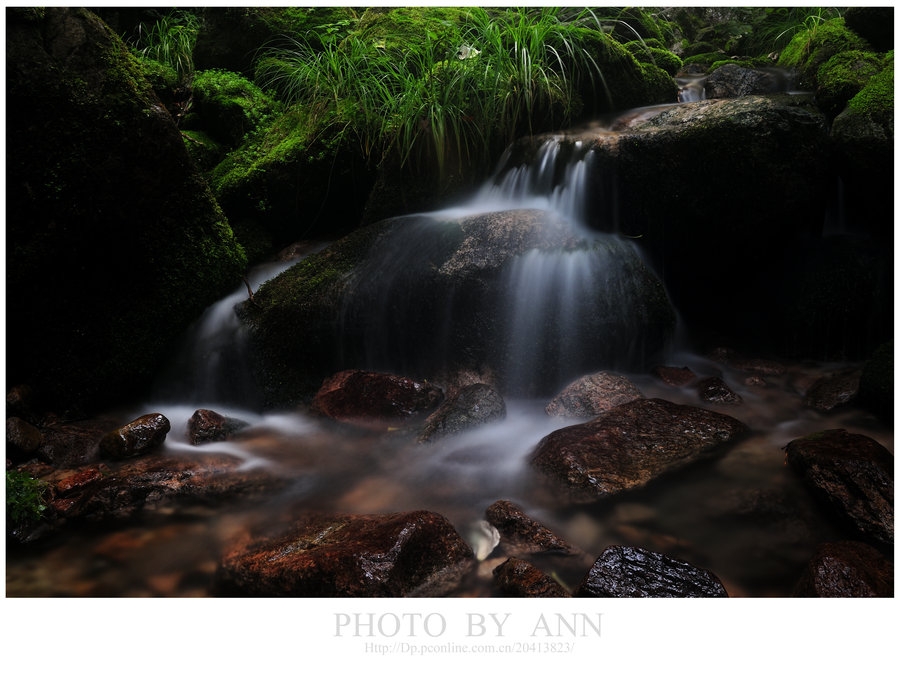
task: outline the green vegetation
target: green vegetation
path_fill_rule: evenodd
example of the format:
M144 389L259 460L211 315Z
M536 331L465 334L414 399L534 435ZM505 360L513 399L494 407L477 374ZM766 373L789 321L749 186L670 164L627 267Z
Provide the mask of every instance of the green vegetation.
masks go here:
M655 45L660 41L653 39L645 41L634 41L624 44L625 48L631 52L639 62L652 63L661 68L671 76L676 75L683 65L682 59L672 52L668 50Z
M865 115L888 129L893 130L893 118L894 106L893 102L894 86L893 49L885 56L883 69L869 78L865 86L854 96L848 102L847 107L853 113Z
M251 81L236 73L220 70L205 70L196 73L193 84L193 109L195 114L183 127L198 127L232 148L241 143L246 135L271 121L282 107Z
M817 104L832 119L843 110L848 101L856 95L866 84L871 77L882 70L882 58L875 53L858 50L850 50L835 55L820 67L817 74L818 87L816 93Z
M846 28L843 18L837 18L817 23L803 31L797 33L781 54L777 65L788 68L796 68L800 75L800 86L815 88L817 84L816 79L819 67L836 54L851 50L871 50L869 45L863 38Z
M795 35L802 33L810 40L814 39L819 27L827 21L841 16L842 9L834 7L779 7L775 8L764 8L764 17L750 28L748 36L741 43L742 48L751 54L762 54L781 51L790 43Z
M6 518L8 526L16 527L39 521L47 508L44 497L46 492L46 484L21 471L9 470L6 473Z
M193 50L196 42L200 24L196 16L190 12L174 10L158 19L152 26L141 25L137 45L138 52L145 58L152 59L175 70L182 85L189 86L193 77L194 66L193 59Z
M355 32L342 41L323 44L321 49L301 40L268 49L258 65L257 80L266 88L273 88L286 102L303 104L317 122L326 119L342 133L354 135L366 156L376 164L394 153L403 163L433 161L442 173L451 161L478 161L519 135L570 123L582 111L578 88L586 79L602 89L603 75L588 46L605 39L595 16L585 11L571 18L559 8L523 9L494 12L473 7L463 12L457 10L414 24L411 17L400 23L396 11L367 12ZM385 17L391 17L390 34L384 28ZM403 30L419 26L407 36Z

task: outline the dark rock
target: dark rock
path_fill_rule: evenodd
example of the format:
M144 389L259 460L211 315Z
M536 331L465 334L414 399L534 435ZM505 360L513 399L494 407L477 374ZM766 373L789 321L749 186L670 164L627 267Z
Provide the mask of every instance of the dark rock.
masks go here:
M592 501L645 485L659 476L714 455L720 447L746 430L746 426L730 416L694 407L679 405L658 399L640 399L617 407L586 423L567 427L553 432L540 441L531 459L531 464L569 489L574 501Z
M13 416L6 419L6 452L7 458L17 462L25 461L33 457L40 447L43 440L41 432L37 427L18 417Z
M422 442L430 441L444 436L456 434L491 422L504 419L506 415L505 403L500 393L487 384L473 384L464 387L448 399L426 419L425 425L418 439Z
M866 538L883 545L893 545L894 529L893 494L894 490L893 471L893 455L875 440L863 435L850 433L843 429L824 431L793 440L785 448L787 462L804 480L813 494L845 522Z
M162 446L171 427L169 420L163 415L159 413L153 413L144 415L118 429L109 432L99 441L99 449L102 457L108 459L121 459L146 454Z
M80 421L49 421L41 427L43 442L41 446L40 457L59 467L77 467L96 461L99 456L99 442L108 432L119 427L121 420L114 415L103 415Z
M33 424L38 423L38 397L34 390L29 385L21 384L12 387L7 391L6 406L6 410L7 416L17 416Z
M428 510L380 515L306 515L299 518L285 534L245 540L232 547L222 558L217 576L219 590L225 594L259 596L352 596L396 597L412 595L431 584L431 580L450 573L454 576L474 562L471 549L444 517Z
M313 410L324 416L343 422L369 427L384 428L395 426L416 415L428 414L436 408L443 398L442 390L434 386L397 375L359 370L344 370L325 381L313 400Z
M726 383L719 377L709 377L700 381L697 385L698 394L701 400L712 403L723 404L738 404L742 403L742 398L728 387Z
M892 423L894 410L893 348L893 340L879 347L865 365L860 376L858 399L859 404L872 412L886 422Z
M542 598L563 597L571 597L569 593L562 585L530 563L516 558L510 558L493 570L494 582L503 595L514 597L538 597Z
M577 597L630 597L663 598L729 597L720 581L712 572L652 551L626 546L611 546L602 553L584 579L576 592Z
M507 554L519 556L540 553L547 553L567 555L580 554L581 551L558 536L545 526L524 513L520 507L507 500L497 500L485 510L485 519L498 530L504 550Z
M705 85L706 97L709 99L739 97L750 95L778 93L787 90L787 77L784 72L773 69L766 69L760 70L748 68L735 64L727 64L718 68L706 78Z
M237 432L249 426L247 422L237 419L224 416L214 411L206 409L197 409L188 421L188 434L191 445L198 445L210 442L228 440Z
M894 597L894 579L893 564L876 549L869 545L859 542L846 541L842 542L821 544L811 559L792 594L797 597Z
M665 383L671 386L678 387L685 386L696 380L697 376L689 367L655 366L652 371L653 374Z
M785 366L777 361L760 358L750 358L733 349L720 347L713 350L709 353L710 359L737 370L765 376L779 376L785 374L786 370Z
M850 371L834 374L823 377L816 381L807 392L804 399L804 404L817 410L825 412L831 411L836 407L847 404L853 401L858 393L861 373L858 369Z
M579 378L564 388L546 407L547 413L552 416L583 418L596 416L616 406L643 397L642 393L627 377L601 372Z
M894 8L890 6L880 7L851 6L847 8L842 17L847 27L869 42L876 51L885 52L893 49L894 29Z
M7 286L16 293L7 296L7 319L15 330L7 335L9 383L30 383L54 412L88 414L138 394L171 356L171 346L209 304L227 294L239 281L247 261L205 180L191 160L177 126L150 87L129 47L93 13L80 7L12 8L6 15L6 92L18 104L7 111Z

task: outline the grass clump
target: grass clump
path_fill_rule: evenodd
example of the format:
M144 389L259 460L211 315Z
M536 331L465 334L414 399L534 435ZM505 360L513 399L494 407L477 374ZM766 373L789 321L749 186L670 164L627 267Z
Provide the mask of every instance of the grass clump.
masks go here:
M194 14L186 11L174 10L162 16L152 25L140 24L136 47L141 56L158 62L174 70L183 86L190 87L194 71L193 53L200 27L200 21Z
M6 473L6 518L8 527L18 527L39 521L47 508L44 498L46 491L46 484L21 471L9 470Z

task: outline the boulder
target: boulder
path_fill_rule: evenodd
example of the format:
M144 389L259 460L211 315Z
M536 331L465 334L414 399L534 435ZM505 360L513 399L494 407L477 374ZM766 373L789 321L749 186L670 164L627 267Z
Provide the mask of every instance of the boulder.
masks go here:
M705 80L705 91L707 99L739 97L750 95L768 94L782 92L787 89L787 77L786 72L774 69L760 69L748 68L735 64L724 64L711 73Z
M438 387L397 375L359 370L345 370L326 380L315 396L312 406L313 410L322 415L341 422L382 429L402 424L416 415L424 415L433 411L443 399L443 392Z
M869 545L861 542L845 541L820 545L804 571L794 590L792 595L796 597L846 598L867 597L894 597L894 579L893 564L881 552Z
M518 557L535 554L580 555L581 551L558 536L545 526L525 513L519 506L508 500L498 500L485 509L485 517L488 523L496 528L500 536L500 542L505 553Z
M686 386L697 379L697 376L689 367L655 366L652 371L653 375L657 377L669 386L680 387Z
M571 597L570 593L557 581L528 562L515 558L509 558L493 570L494 582L503 596L518 597L554 598L565 597Z
M209 305L237 285L247 261L212 193L190 158L176 124L151 89L128 46L92 12L77 7L13 8L7 14L6 95L17 104L7 110L7 298L9 383L31 383L55 412L85 415L119 403L147 388L188 326Z
M643 397L639 389L625 376L601 372L582 377L569 384L547 405L546 410L549 415L562 417L585 418L596 416L616 406Z
M42 445L43 437L39 429L21 418L13 416L6 419L6 457L15 462L25 461L32 458Z
M642 487L662 475L716 455L726 443L734 440L747 429L744 424L730 416L694 407L676 404L660 399L639 399L612 409L590 421L554 431L540 441L531 457L531 464L569 492L573 502L588 502L610 497L631 489Z
M188 421L188 435L191 445L198 445L209 442L228 440L237 432L249 426L247 422L234 418L224 416L214 411L206 409L197 409Z
M718 577L710 571L659 553L629 546L609 546L598 558L574 594L578 597L655 598L682 598L729 597Z
M427 418L419 438L420 442L432 441L444 436L457 434L491 422L504 419L506 415L506 406L501 394L489 385L479 383L465 386L447 400Z
M894 540L893 477L893 455L878 442L864 435L851 433L842 428L815 433L792 441L785 448L787 461L793 470L802 477L812 493L844 523L866 539L882 545L892 545Z
M474 562L471 549L443 516L428 510L378 515L326 515L308 514L300 517L282 534L246 539L232 546L221 559L217 577L218 592L229 595L343 597L396 597L413 595L443 576L457 576Z
M144 415L121 427L104 435L99 444L100 456L106 459L117 460L149 453L162 446L171 427L169 420L163 415L159 413L153 413Z
M825 412L831 411L836 407L850 403L856 398L859 388L861 372L857 370L851 370L826 376L819 379L809 388L804 397L804 404L808 407Z

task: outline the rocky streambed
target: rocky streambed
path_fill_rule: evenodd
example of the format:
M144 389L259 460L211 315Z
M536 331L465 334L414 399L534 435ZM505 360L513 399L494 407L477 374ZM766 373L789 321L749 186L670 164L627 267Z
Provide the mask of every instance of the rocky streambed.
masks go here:
M419 382L401 375L348 369L327 379L310 406L276 414L156 403L87 422L56 422L15 389L8 394L7 467L40 479L46 508L39 519L8 523L7 596L599 596L608 597L893 596L893 431L859 405L860 365L780 364L720 351L657 367L649 374L592 373L574 381L551 400L506 400L497 388L476 378L451 385Z

